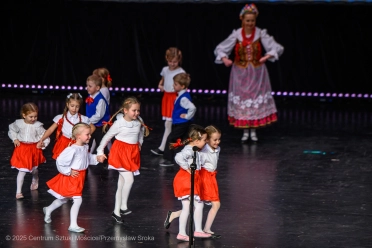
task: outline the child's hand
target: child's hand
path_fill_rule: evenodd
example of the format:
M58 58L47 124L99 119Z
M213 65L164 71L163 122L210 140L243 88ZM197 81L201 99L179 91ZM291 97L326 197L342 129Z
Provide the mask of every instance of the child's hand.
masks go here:
M17 139L13 141L15 147L19 147L20 145L20 141Z
M180 117L181 118L185 119L187 114L181 114Z
M76 178L74 177L78 177L79 173L80 172L72 169L71 170L70 176Z
M141 145L139 143L139 151L141 151Z
M103 163L106 158L107 160L107 158L104 154L102 155L98 155L97 157L97 161L101 163Z
M226 67L230 67L232 64L232 60L229 59L225 57L223 58L222 59L222 60L224 64Z
M44 142L40 140L37 144L38 145L36 145L38 149L41 149L45 147L44 143L42 143Z
M164 86L162 85L158 85L158 88L162 91L160 92L164 92Z

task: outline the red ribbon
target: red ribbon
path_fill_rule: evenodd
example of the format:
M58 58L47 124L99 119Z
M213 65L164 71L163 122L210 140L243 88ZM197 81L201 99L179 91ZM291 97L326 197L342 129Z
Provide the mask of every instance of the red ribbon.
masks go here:
M113 124L113 122L111 121L105 122L107 121L102 121L103 126L104 125L108 124L106 125L112 126Z
M177 139L176 143L173 144L174 149L175 148L183 146L181 139Z
M89 96L89 97L86 98L85 102L89 105L94 102L94 99L93 98Z
M107 77L107 81L111 82L112 80L111 75L110 77L110 73Z

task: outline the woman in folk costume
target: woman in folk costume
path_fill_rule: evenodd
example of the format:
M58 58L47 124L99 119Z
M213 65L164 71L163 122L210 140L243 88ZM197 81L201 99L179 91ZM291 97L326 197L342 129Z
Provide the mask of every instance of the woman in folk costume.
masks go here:
M232 32L229 37L219 44L214 51L216 58L215 63L221 64L222 62L226 67L232 66L230 76L228 100L228 117L230 124L237 128L245 129L241 141L246 142L250 135L251 141L257 141L256 128L265 126L277 120L277 111L274 100L271 94L271 84L267 68L265 64L267 60L273 62L278 59L283 52L284 48L274 40L274 38L268 34L266 30L256 27L256 19L258 15L258 8L253 4L246 4L240 13L240 18L242 23L242 27ZM228 58L228 57L233 50L235 56L234 61ZM266 53L262 55L264 49Z

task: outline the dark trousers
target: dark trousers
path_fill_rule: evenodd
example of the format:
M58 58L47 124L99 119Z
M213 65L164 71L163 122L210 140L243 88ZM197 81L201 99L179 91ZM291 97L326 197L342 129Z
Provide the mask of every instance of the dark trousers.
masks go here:
M96 143L96 145L92 153L95 154L97 153L97 149L100 144L102 139L104 135L103 131L102 133L103 127L96 127L96 129L91 136L91 138L89 142L89 148L91 149L93 142L94 139ZM104 151L107 156L107 147L105 147Z
M169 147L170 143L174 143L178 140L176 139L180 139L183 141L187 138L188 134L189 128L192 123L190 120L189 122L178 124L174 124L173 123L171 132L169 135L167 139L166 144L164 151L163 157L165 160L174 161L174 157L176 153L180 151L183 147L182 147L175 149L170 149Z

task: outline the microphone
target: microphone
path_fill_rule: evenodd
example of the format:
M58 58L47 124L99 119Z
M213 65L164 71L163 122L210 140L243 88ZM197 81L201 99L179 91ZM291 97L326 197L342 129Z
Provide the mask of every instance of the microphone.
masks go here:
M200 149L196 146L195 146L192 148L194 152L198 151Z

